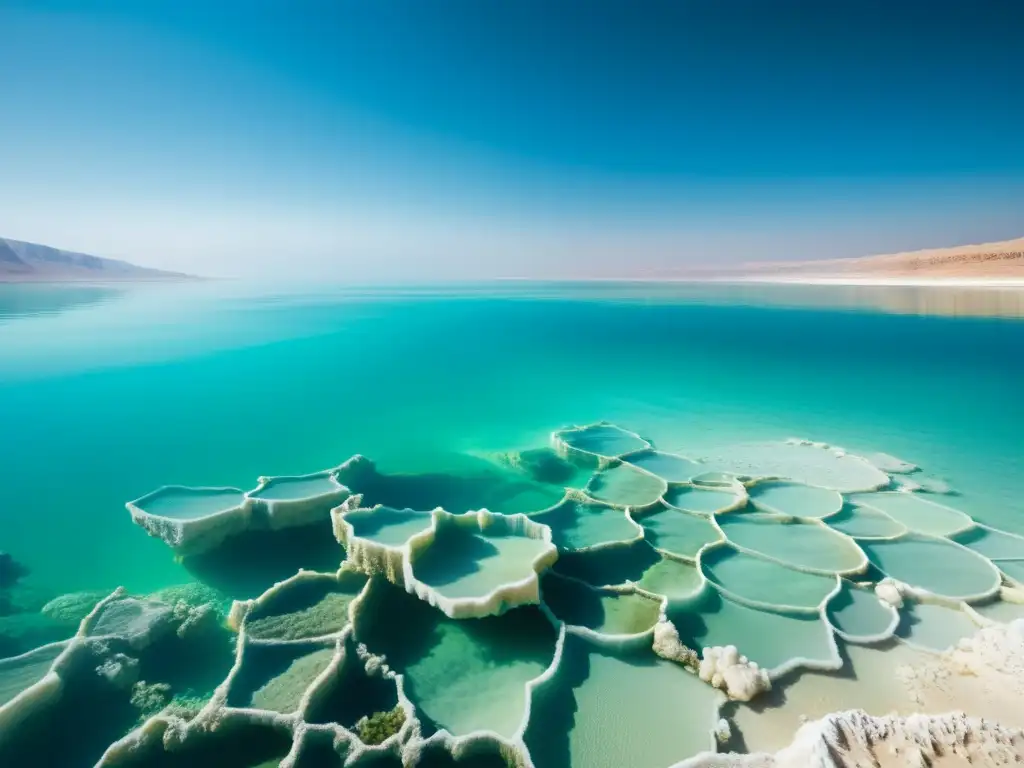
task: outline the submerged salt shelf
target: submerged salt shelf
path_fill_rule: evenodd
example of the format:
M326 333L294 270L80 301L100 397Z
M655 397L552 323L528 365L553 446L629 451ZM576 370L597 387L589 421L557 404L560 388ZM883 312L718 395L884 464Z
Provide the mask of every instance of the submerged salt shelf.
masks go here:
M270 569L278 549L293 558L300 572L271 579L223 612L224 594L200 584L148 596L67 596L51 603L49 613L75 615L62 642L25 648L0 663L0 763L117 766L211 767L228 755L239 768L389 765L456 765L566 768L627 765L666 768L742 742L730 736L729 717L753 695L771 709L786 693L763 695L812 669L842 675L854 648L945 650L972 636L982 625L1024 617L1024 595L1002 583L1024 579L1024 538L976 523L963 511L912 490L920 468L882 454L864 457L821 443L793 440L684 455L660 450L638 434L604 422L554 432L551 447L500 454L495 470L474 466L465 474L386 475L360 455L323 473L262 479L254 490L168 486L128 504L134 522L192 563L199 579L239 566ZM256 562L238 542L262 536ZM333 545L314 553L311 541Z

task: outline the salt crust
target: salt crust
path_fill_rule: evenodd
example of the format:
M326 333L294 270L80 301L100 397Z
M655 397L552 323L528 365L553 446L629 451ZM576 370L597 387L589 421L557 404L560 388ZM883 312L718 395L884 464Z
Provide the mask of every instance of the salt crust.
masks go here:
M529 718L532 689L555 676L568 630L598 644L649 643L657 655L682 663L732 698L745 701L771 685L771 678L786 670L766 671L749 662L732 646L703 648L703 659L682 643L674 626L664 617L665 601L660 621L641 636L606 637L558 622L541 602L540 608L560 628L554 659L542 676L527 683L527 706L519 733L509 741L485 732L456 738L442 731L427 739L420 738L413 705L404 695L401 676L390 671L384 659L358 647L368 670L391 675L407 717L401 731L379 746L360 745L356 736L337 725L315 727L294 716L228 708L217 696L193 723L157 716L107 751L116 766L119 750L132 750L155 737L168 748L234 721L286 724L294 734L292 751L281 765L292 766L310 735L324 730L348 765L360 763L363 756L399 755L406 764L416 763L416 756L437 746L457 757L495 749L513 765L533 766L521 738ZM954 754L970 762L1023 760L1020 732L957 713L940 716L876 717L854 710L833 714L800 728L792 745L773 755L713 755L706 752L682 762L677 766L760 766L828 768L851 765L928 765L936 756ZM433 511L430 530L412 536L402 548L360 543L344 527L344 511L358 512L359 497L352 497L333 511L336 535L349 549L350 564L369 573L379 573L453 616L465 608L465 600L444 602L410 577L417 543L428 547L440 523L483 529L496 523L503 533L551 540L545 525L529 530L527 516L498 515L483 511L454 516L440 509ZM991 625L939 657L933 666L920 670L900 670L900 677L909 688L956 674L987 677L1024 695L1024 620L1006 627ZM912 489L918 467L888 456L860 457L824 443L791 439L789 445L819 450L858 469L863 482L856 490L877 490L882 472L909 474L896 483ZM555 450L576 464L599 469L616 465L629 455L602 456L570 445L565 433L589 429L580 426L552 434ZM745 485L760 479L786 477L784 472L751 473L750 477L711 472L671 486L735 487L743 491L738 507L747 504ZM874 589L880 599L896 608L906 599L948 601L886 577ZM182 552L189 537L153 525L128 504L137 522ZM343 484L346 472L354 476L370 462L358 455L332 472L344 497L349 491ZM236 531L217 523L196 538L201 549L211 547ZM487 615L519 602L496 601L494 595L468 609L467 616ZM97 671L113 678L130 677L130 665L114 656ZM275 528L300 523L297 515L266 516L257 524ZM337 671L351 630L347 627L336 640L338 650L329 670ZM243 656L245 607L233 616L241 626L236 674ZM710 736L722 743L730 738L728 723L720 719ZM614 427L625 439L639 440L647 451L654 447L639 435ZM53 688L52 672L29 690ZM327 670L305 694L306 698L330 676ZM550 564L537 559L532 580ZM535 602L530 585L525 585L526 602ZM702 590L715 588L702 576ZM824 487L841 485L828 477ZM626 585L640 594L648 594L633 584ZM827 598L819 609L823 620ZM785 669L802 665L799 659ZM358 597L349 609L357 610ZM602 422L592 426L615 427ZM969 605L961 608L973 616ZM623 512L632 521L629 507Z

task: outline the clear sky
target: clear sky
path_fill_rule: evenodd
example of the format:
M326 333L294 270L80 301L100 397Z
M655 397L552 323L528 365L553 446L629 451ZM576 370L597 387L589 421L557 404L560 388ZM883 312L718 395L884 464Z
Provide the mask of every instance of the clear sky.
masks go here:
M325 275L358 279L661 275L687 265L848 256L1024 236L1024 3L1019 0L615 0L280 0L0 1L0 235L209 275Z

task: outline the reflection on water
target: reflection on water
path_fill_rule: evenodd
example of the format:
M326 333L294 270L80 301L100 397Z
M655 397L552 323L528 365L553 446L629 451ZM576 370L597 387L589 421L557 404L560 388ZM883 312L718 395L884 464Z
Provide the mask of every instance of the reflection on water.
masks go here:
M265 291L254 291L252 298L246 298L247 307L253 309L336 302L340 298L350 301L390 299L486 298L619 301L654 304L737 305L881 312L896 314L972 317L1024 318L1024 286L854 285L661 281L550 281L508 280L477 283L399 285L276 285Z
M0 285L0 324L19 318L55 315L69 310L106 303L121 295L123 291L112 287L92 285L14 284Z

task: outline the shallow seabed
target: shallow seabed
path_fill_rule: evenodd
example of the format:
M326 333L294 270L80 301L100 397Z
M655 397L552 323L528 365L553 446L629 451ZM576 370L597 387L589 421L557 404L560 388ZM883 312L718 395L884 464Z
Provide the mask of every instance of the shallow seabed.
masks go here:
M908 655L939 652L985 623L1024 616L1012 602L1024 562L1022 399L1024 324L1014 320L880 314L871 307L794 307L746 288L738 295L643 297L496 290L260 292L232 285L91 294L88 302L23 302L0 315L0 421L18 437L0 445L7 500L0 519L0 711L0 758L68 767L106 765L207 765L229 751L237 766L362 764L591 766L670 765L710 750L764 746L753 712L722 679L717 690L659 642L668 626L693 650L733 644L779 691L816 675L856 675L862 647L874 649L869 668L884 681ZM865 683L845 706L881 707L886 697ZM46 735L85 708L89 711L58 745ZM897 609L874 594L883 579L902 595ZM732 740L713 736L721 714L733 721ZM787 714L793 705L773 693L766 706Z

